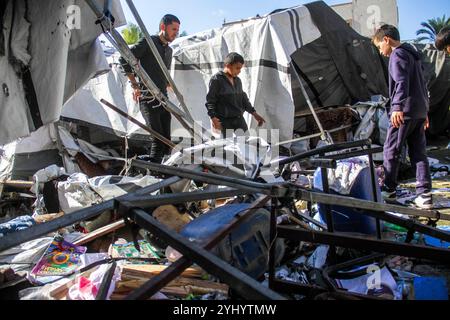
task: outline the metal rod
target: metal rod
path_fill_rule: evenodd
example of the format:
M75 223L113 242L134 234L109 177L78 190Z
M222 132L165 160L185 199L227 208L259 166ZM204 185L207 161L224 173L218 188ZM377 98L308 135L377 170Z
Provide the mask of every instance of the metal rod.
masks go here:
M373 157L372 153L368 153L370 170L371 180L372 187L373 199L374 202L378 202L377 182L375 176L375 169L373 161ZM379 218L376 218L376 224L377 238L381 240L382 238L381 222Z
M280 142L274 145L277 146L289 144L295 142L303 141L309 139L319 137L323 134L319 133L315 133L317 134L313 134L306 136L294 139L281 142ZM352 127L352 125L345 125L335 129L327 130L330 133L336 132L342 130L347 129Z
M241 190L228 188L218 191L199 191L168 194L159 195L158 197L138 196L131 195L126 201L121 201L121 205L131 208L137 207L142 209L149 208L158 207L164 205L199 201L212 199L223 198L227 198L234 197L240 195L248 194L250 192L243 191Z
M444 263L450 263L450 249L445 249L435 248L409 244L405 244L396 242L379 240L373 240L365 238L325 232L321 232L302 230L294 227L286 226L279 226L278 231L279 237L299 241L332 245L340 247L367 250L394 255L423 259L427 259Z
M99 300L102 301L107 299L108 294L113 277L116 270L117 263L113 260L112 264L109 267L103 278L96 297L95 300Z
M100 102L120 115L125 118L129 120L143 129L162 142L171 148L174 148L176 145L170 140L166 138L151 128L143 124L139 121L136 119L132 117L127 113L121 110L120 109L109 102L101 98Z
M332 233L335 231L334 229L333 214L331 208L329 204L324 205L326 217L327 231ZM329 194L330 191L328 177L328 170L324 168L321 168L321 172L322 188L324 193ZM336 248L333 244L330 247L329 253L330 252L329 258L331 262L335 262L337 258L336 255ZM323 154L320 155L323 156Z
M170 175L177 175L186 178L212 184L222 185L235 188L239 188L243 190L259 192L262 190L272 190L273 185L269 184L261 183L254 182L249 180L233 178L225 176L212 173L195 172L195 171L184 168L178 167L172 167L159 164L146 162L138 160L133 160L131 165L142 168L146 168L162 173ZM268 195L271 193L267 193Z
M368 155L372 155L371 156L375 153L383 152L383 147L376 147L378 148L373 148L360 150L352 151L340 154L329 155L325 158L336 160L336 161L350 158Z
M450 215L442 214L437 211L431 210L419 210L402 206L379 203L338 195L328 195L321 193L306 191L299 188L297 190L298 194L294 197L315 203L320 203L333 205L338 204L345 207L352 207L358 209L386 212L395 212L416 217L425 217L433 219L450 220ZM361 214L367 214L369 213L363 212Z
M337 165L337 164L336 160L332 159L320 158L311 158L304 161L307 165L315 167L318 167L330 169L336 169Z
M130 293L125 299L128 300L144 300L151 297L168 284L185 270L192 265L192 261L183 256L173 263L167 268L144 284L139 288ZM232 221L209 240L204 247L205 250L211 250L218 244L233 230L244 222L257 210L263 206L269 201L270 197L263 196L256 200L246 211L241 214L236 215Z
M272 284L275 279L275 255L276 243L277 233L276 235L277 227L277 216L276 205L278 200L276 198L272 198L271 201L271 206L270 225L269 258L269 288L274 289L272 285Z
M105 0L104 2L104 6L103 11L105 15L109 13L111 13L112 9L112 0Z
M172 247L197 264L209 273L216 276L231 287L245 299L266 300L285 300L284 297L265 287L261 284L244 273L233 267L216 256L171 230L143 211L134 209L132 218L137 224L151 232L165 241Z
M330 135L326 133L323 127L317 114L316 113L304 86L301 79L298 74L298 70L297 72L298 67L294 64L293 64L295 71L296 72L293 72L296 76L300 86L301 90L302 93L306 101L311 113L313 116L315 120L321 134L321 140L326 141L327 141L331 144L333 144L333 141Z
M194 180L213 184L222 185L242 190L264 194L277 197L289 197L314 203L320 203L334 205L337 203L342 206L350 207L367 210L396 212L417 217L425 217L435 219L450 220L450 215L442 214L437 211L432 211L421 210L395 205L376 203L364 200L348 197L336 195L328 195L303 189L293 184L268 184L255 182L247 180L227 177L211 173L196 172L185 168L164 166L164 165L134 160L131 165L143 168L148 168L152 170L171 175L175 175Z
M327 229L330 233L334 232L334 226L332 213L331 208L329 204L324 204L326 215L326 219ZM325 194L329 194L330 191L329 186L328 177L328 173L327 169L321 168L322 187Z
M405 228L412 231L419 232L423 234L429 235L444 241L450 242L450 233L418 222L412 220L399 217L388 213L380 212L369 210L360 213L365 215L380 219L380 220L392 223Z
M362 147L367 145L371 145L371 139L364 140L330 145L304 152L303 152L292 157L287 158L278 160L278 159L271 162L271 165L277 163L281 166L287 164L304 159L321 154L321 153L325 154L331 152L339 151L352 148Z

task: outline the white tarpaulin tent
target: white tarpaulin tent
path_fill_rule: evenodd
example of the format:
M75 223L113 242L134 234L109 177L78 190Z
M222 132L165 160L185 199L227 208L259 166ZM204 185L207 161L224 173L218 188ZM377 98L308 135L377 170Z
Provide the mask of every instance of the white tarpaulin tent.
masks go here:
M280 140L284 141L292 139L294 124L294 115L300 111L310 113L298 83L300 77L315 107L340 106L370 99L373 95L387 95L387 82L383 72L383 65L376 49L369 39L358 34L335 12L321 0L302 6L278 10L265 16L227 24L220 28L178 39L173 43L174 57L172 72L175 82L184 96L187 104L191 108L194 119L203 121L204 126L209 127L210 121L206 113L205 100L211 76L223 68L223 62L227 54L234 51L243 55L247 63L240 76L243 86L256 110L267 120L266 129L279 129ZM246 113L246 119L252 129L257 125L251 122L251 116Z
M294 105L291 90L291 82L289 72L290 56L300 47L319 38L321 34L313 22L307 7L301 6L285 10L262 17L232 24L219 29L215 29L179 39L172 44L174 51L174 60L172 68L172 75L196 121L202 121L205 126L209 127L210 121L206 113L205 100L211 76L222 69L225 56L230 52L237 52L243 55L247 63L240 75L244 89L248 94L250 100L257 110L267 121L266 128L280 129L280 140L287 140L292 137L294 118ZM246 121L251 124L250 116L246 114Z
M120 115L116 112L102 104L99 100L104 99L111 103L132 117L144 124L146 124L140 112L138 104L132 99L132 90L127 78L124 74L122 68L118 65L119 53L114 53L107 58L110 68L109 72L101 75L91 80L81 89L64 105L61 116L61 120L82 124L93 125L103 130L121 137L134 138L141 138L148 139L148 133L137 125Z
M84 0L42 0L36 1L10 0L0 2L0 24L2 28L0 39L0 73L2 77L0 95L0 145L8 143L20 137L26 136L43 125L51 123L59 119L62 106L70 97L90 79L99 72L99 58L102 59L102 49L96 40L102 31L100 26L95 24L97 19ZM115 18L115 27L123 25L125 20L119 0L113 0L112 5L112 13ZM104 0L96 0L103 8Z

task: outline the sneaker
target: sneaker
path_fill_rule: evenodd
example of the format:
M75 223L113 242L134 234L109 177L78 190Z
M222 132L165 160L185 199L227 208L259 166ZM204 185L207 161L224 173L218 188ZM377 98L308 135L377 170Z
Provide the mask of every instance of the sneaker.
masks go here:
M397 200L397 194L396 190L392 191L388 190L387 188L383 187L382 190L382 196L383 200L387 203L395 203Z
M416 197L415 201L414 199L414 203L418 208L429 210L433 208L433 204L432 195L431 193L424 193Z

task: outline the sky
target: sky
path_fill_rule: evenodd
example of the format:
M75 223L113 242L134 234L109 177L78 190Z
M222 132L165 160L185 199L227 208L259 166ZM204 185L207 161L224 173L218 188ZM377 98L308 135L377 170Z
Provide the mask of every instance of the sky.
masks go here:
M220 27L224 21L230 22L256 16L258 14L262 16L277 9L291 7L314 1L290 0L178 0L162 1L134 0L133 2L140 14L146 26L150 33L155 33L158 28L158 24L162 16L167 13L174 14L180 18L181 22L181 31L186 31L189 35L209 29ZM411 40L416 38L415 31L421 28L420 23L429 19L437 17L442 17L442 15L450 16L450 0L397 0L399 15L399 29L403 40ZM134 18L129 10L125 0L120 0L128 22L135 22ZM352 1L340 0L329 0L325 2L329 5L333 5Z

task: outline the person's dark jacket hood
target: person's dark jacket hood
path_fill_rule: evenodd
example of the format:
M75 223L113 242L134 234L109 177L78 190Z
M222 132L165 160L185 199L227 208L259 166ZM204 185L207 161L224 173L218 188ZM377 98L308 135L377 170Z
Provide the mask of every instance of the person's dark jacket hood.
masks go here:
M415 59L416 60L421 60L421 54L412 46L408 43L403 43L400 47L400 48L409 52Z

